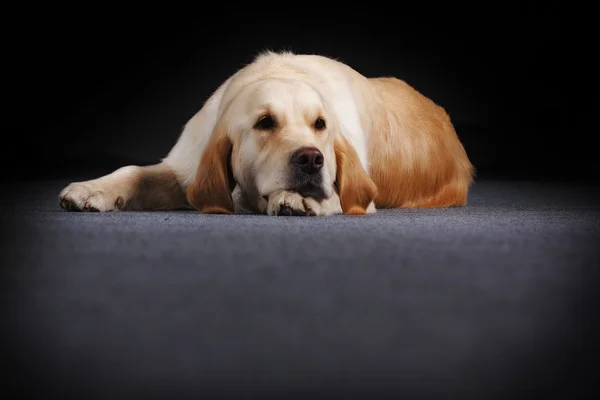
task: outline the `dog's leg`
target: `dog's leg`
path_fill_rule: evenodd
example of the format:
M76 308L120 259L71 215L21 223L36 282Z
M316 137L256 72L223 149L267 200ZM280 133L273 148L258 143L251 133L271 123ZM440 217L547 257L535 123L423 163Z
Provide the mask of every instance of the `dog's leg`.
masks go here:
M202 107L188 122L178 140L167 156L160 163L149 166L125 166L109 174L93 180L72 183L59 194L61 206L68 210L87 211L142 210L168 210L189 207L186 196L186 189L193 182L199 162L216 122L219 103L231 78L228 78L210 97Z
M186 197L184 191L172 169L163 162L149 166L125 166L109 174L96 179L80 182L73 182L61 191L59 198L61 207L70 211L97 211L101 212L123 210L135 211L148 210L170 210L186 207Z
M296 192L281 190L271 194L266 202L263 206L264 212L268 215L301 216L326 216L343 214L339 196L335 190L331 197L320 202L312 198L305 198ZM374 204L372 202L366 212L370 214L376 211Z

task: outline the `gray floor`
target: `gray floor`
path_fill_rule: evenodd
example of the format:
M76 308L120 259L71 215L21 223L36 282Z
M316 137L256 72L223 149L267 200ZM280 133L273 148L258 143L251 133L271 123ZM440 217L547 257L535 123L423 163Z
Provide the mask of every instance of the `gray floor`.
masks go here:
M473 188L469 206L457 209L380 211L373 216L316 218L249 216L207 216L192 212L130 213L69 213L60 209L55 197L67 181L49 181L10 186L3 198L3 333L12 386L28 392L57 390L91 394L153 393L156 397L200 393L279 394L289 392L312 394L344 393L373 395L385 393L457 395L515 393L527 389L574 395L583 389L590 369L582 367L586 356L592 354L592 328L599 318L592 288L598 280L600 220L599 187L529 182L479 181Z

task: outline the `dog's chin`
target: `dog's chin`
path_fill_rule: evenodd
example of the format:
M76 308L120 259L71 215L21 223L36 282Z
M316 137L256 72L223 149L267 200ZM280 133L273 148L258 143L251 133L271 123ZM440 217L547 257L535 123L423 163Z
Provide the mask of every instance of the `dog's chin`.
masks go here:
M331 191L327 191L324 184L325 179L321 173L313 175L308 175L301 173L293 173L289 178L287 184L287 190L299 193L302 197L309 198L313 198L314 200L321 201L328 198L332 195Z
M263 199L278 190L284 190L297 193L306 198L311 198L319 202L330 198L333 194L334 189L332 185L328 188L324 181L326 180L320 175L309 176L300 174L294 174L285 181L278 184L274 184L258 185L258 191Z
M318 201L324 200L330 197L332 195L324 189L322 185L317 185L308 183L288 190L295 191L305 198L312 198Z

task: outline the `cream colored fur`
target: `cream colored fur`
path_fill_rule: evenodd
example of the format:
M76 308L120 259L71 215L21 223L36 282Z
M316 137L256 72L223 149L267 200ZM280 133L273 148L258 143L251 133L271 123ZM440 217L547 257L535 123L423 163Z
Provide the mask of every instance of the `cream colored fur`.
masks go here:
M366 214L375 212L376 208L411 207L445 207L465 205L473 178L473 168L445 110L400 79L387 77L367 78L344 63L323 56L265 52L225 81L208 99L200 110L187 123L180 137L166 157L158 164L146 167L126 166L108 175L89 181L72 183L59 194L60 202L64 209L85 211L144 210L165 210L191 206L205 213L253 212L278 215L284 206L298 215ZM325 156L322 174L326 200L304 198L286 185L285 178L291 152L303 146L316 147ZM257 119L272 114L278 125L270 131L256 129ZM316 118L322 118L326 124L324 129L315 129Z

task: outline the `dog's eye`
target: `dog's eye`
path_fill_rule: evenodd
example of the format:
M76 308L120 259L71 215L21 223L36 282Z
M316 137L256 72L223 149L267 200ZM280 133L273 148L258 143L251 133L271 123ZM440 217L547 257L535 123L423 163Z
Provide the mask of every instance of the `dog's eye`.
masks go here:
M315 122L314 125L315 129L320 130L324 129L326 126L325 122L322 118L318 118Z
M274 128L275 126L275 121L271 116L267 115L268 116L264 116L258 120L258 121L255 125L255 129L264 130L270 130Z

